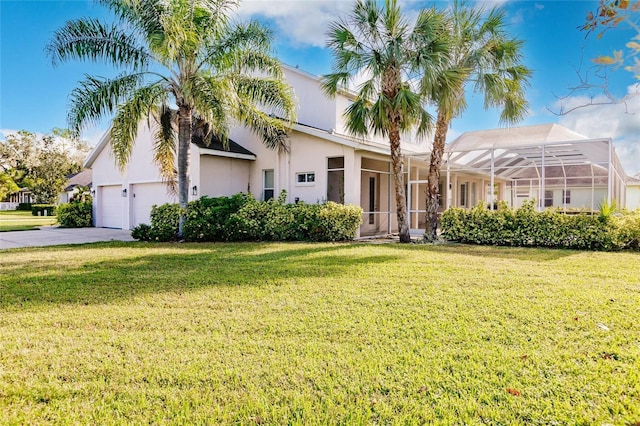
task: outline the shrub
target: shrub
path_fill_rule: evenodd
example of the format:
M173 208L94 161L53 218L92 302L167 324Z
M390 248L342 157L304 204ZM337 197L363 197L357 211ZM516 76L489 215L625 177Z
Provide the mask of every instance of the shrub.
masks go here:
M16 210L21 211L32 211L32 204L30 203L19 203L16 209Z
M187 241L222 241L227 239L227 233L226 226L232 214L235 213L250 200L254 198L249 195L240 193L230 197L220 197L212 198L204 196L199 199L189 203L186 222L184 226L184 236Z
M150 239L157 241L172 241L177 239L180 214L180 208L178 204L165 203L165 204L158 206L156 205L152 206L150 217L151 221Z
M45 204L33 204L31 208L32 214L34 216L54 216L56 213L56 207L55 205Z
M92 201L84 201L82 202L74 202L60 205L57 209L57 221L61 227L72 228L88 227L92 226Z
M340 241L353 239L361 222L362 210L359 206L343 205L331 202L322 205L301 203L293 204L285 203L287 193L283 191L278 198L267 201L258 201L249 194L237 194L231 197L203 197L189 204L184 230L184 238L188 241L284 241L288 240L307 241ZM176 239L180 210L177 204L166 204L161 206L153 206L151 216L151 225L139 225L132 230L132 237L138 240L149 241L170 241Z
M152 231L151 233L152 228L150 225L142 223L138 225L132 229L131 235L134 239L142 241L152 241Z
M496 211L490 211L479 205L469 210L454 208L446 210L442 217L442 234L444 238L455 241L487 245L528 246L599 250L615 250L623 248L632 248L637 249L640 244L640 213L614 214L610 210L596 216L584 213L569 215L550 209L540 212L535 211L533 202L528 202L515 211L502 203Z

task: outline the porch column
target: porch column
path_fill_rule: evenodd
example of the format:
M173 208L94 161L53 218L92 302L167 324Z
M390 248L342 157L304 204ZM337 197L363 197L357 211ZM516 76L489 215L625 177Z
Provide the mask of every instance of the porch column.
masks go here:
M451 206L451 182L450 159L451 155L450 152L447 156L447 160L446 161L447 165L446 174L446 185L445 192L446 196L445 205L445 210L450 208Z
M541 147L541 194L540 196L541 200L540 207L540 211L544 210L545 198L546 197L545 192L546 181L545 160L545 147L544 143Z
M490 185L490 210L494 210L495 198L494 184L495 180L494 174L495 174L494 150L492 147L491 152L491 164Z

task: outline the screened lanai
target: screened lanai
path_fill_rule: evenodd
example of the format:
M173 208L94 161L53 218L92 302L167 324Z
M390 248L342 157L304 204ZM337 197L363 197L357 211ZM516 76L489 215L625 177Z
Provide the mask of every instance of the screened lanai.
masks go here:
M564 127L554 124L470 132L465 133L447 146L443 161L440 183L442 198L440 205L442 210L451 207L471 207L482 201L492 208L499 201L506 201L509 206L520 207L526 200L534 200L538 209L553 207L568 211L597 210L602 203L615 201L619 205L625 205L625 182L626 176L617 156L611 139L589 139ZM426 187L426 177L417 173L410 176L409 185L412 195L419 197ZM418 225L425 207L414 201L410 204L413 226ZM417 156L411 159L416 166L426 160L427 156Z

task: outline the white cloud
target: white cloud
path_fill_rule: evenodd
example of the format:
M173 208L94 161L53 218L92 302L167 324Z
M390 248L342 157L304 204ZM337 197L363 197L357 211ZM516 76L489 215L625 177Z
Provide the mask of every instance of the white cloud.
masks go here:
M267 19L274 24L279 37L284 39L293 46L306 46L325 47L326 33L330 23L345 15L354 5L350 0L281 0L277 1L269 0L248 0L243 2L238 12L241 18Z
M592 98L585 96L576 96L559 101L553 106L554 110L559 110L561 106L566 110L577 107L581 107L559 118L558 123L590 138L611 138L614 142L615 149L627 174L632 175L640 172L640 94L629 99L626 105L600 105L584 106L590 103L607 102L607 98L603 96ZM636 90L634 85L628 90Z

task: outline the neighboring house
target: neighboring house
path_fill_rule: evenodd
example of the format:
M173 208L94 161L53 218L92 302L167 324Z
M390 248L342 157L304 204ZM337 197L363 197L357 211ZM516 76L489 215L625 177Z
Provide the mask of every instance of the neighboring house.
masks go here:
M634 177L627 177L626 185L627 189L626 204L626 208L630 210L640 209L640 175Z
M80 187L85 187L92 188L92 169L85 169L77 173L71 175L66 178L68 178L64 192L60 194L59 199L59 203L66 203L70 202L78 191Z
M8 202L17 204L22 203L32 203L35 201L32 193L30 189L25 186L18 191L9 195L7 199Z
M355 138L347 134L343 113L353 98L348 92L329 100L321 90L318 78L297 69L284 66L285 76L298 98L298 123L293 125L288 152L277 152L266 148L256 136L244 127L232 129L228 152L218 140L198 141L191 145L190 168L190 197L231 195L240 192L252 192L257 199L266 200L286 190L288 201L321 202L327 200L360 205L364 211L359 236L384 234L396 231L395 198L391 175L388 142L381 137ZM466 133L447 147L441 181L442 209L452 206L471 207L477 203L504 200L513 205L520 205L524 198L535 198L550 191L549 202L556 206L589 208L600 199L620 194L617 177L625 178L610 140L590 140L558 125L545 125L491 131ZM137 139L128 165L122 173L115 164L110 151L108 131L84 164L93 171L95 226L130 229L141 223L148 223L151 205L177 201L176 196L168 191L152 161L152 133L145 119L140 125ZM423 228L425 215L425 195L430 145L428 138L420 141L410 134L403 134L402 148L405 158L405 176L411 229ZM589 203L568 191L582 191L586 172L580 166L590 169L591 197ZM606 194L601 195L603 167L610 171L605 174L611 184L605 184ZM559 187L558 166L564 170L563 182ZM555 198L558 190L564 190L564 199ZM570 161L571 156L575 156L579 164Z

